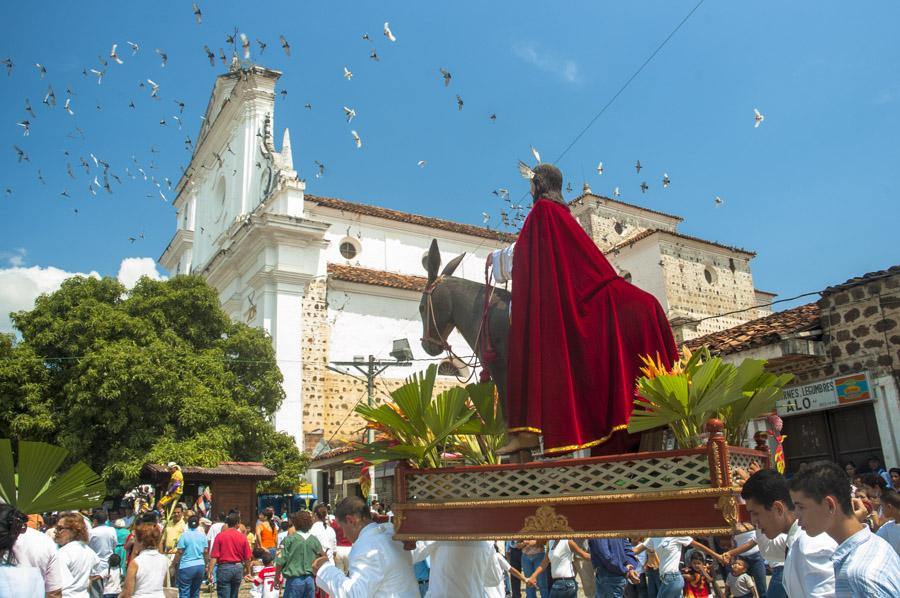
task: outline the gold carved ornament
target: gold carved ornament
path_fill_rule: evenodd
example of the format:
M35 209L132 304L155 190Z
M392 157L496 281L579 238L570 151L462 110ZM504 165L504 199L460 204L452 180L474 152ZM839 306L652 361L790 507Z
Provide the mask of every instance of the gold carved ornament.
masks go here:
M527 516L524 521L524 526L519 532L525 534L534 532L538 533L547 532L573 532L566 517L556 513L555 509L551 506L542 506L537 508L533 516Z
M737 525L739 518L739 513L737 501L735 496L731 494L726 495L722 495L717 502L716 508L720 510L727 524L733 528Z

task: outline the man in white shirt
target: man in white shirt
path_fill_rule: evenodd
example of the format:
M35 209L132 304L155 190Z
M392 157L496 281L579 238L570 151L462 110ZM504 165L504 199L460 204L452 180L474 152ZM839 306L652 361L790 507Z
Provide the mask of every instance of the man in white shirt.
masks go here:
M834 596L834 573L831 558L837 545L833 540L825 535L810 537L800 529L786 479L774 469L764 469L753 474L744 482L741 493L754 526L771 539L786 533L786 556L783 573L783 584L788 598L830 598Z
M790 482L790 492L801 528L811 537L828 536L838 545L832 557L835 579L835 598L852 598L864 596L868 598L897 598L900 594L900 558L887 542L871 533L869 528L863 521L867 513L855 514L851 497L851 482L844 469L832 462L820 461L811 464L796 474Z
M763 558L772 569L772 574L766 590L766 598L782 598L786 596L783 584L784 563L786 555L787 541L787 534L784 533L780 534L773 539L768 538L761 530L756 529L756 542Z
M207 533L208 544L210 552L212 551L213 542L218 534L224 529L225 523L225 512L220 512L218 516L217 521L211 525Z
M91 598L102 598L103 580L107 575L109 568L109 558L113 553L117 544L117 535L115 528L105 525L107 517L105 513L98 511L92 514L91 519L93 526L89 531L89 545L98 556L99 562L92 572L92 576L100 576L100 579L92 583L90 587Z
M317 586L333 598L419 598L418 584L414 575L410 553L404 550L401 544L393 539L394 529L392 523L379 524L373 523L368 506L360 497L345 497L335 508L336 518L346 537L353 544L349 556L349 574L346 575L325 556L316 559L312 566Z
M886 519L877 530L877 535L889 543L900 557L900 526L896 523L900 514L900 493L894 492L885 492L881 498L882 508Z
M497 586L503 578L496 579L496 571L494 567L494 550L490 541L420 541L411 555L414 563L430 558L429 584L426 598L455 598L463 596L482 597L486 587Z
M35 567L39 569L43 578L46 598L61 598L65 572L62 562L58 558L56 544L45 534L28 527L25 532L19 535L13 547L13 555L17 563L23 566Z

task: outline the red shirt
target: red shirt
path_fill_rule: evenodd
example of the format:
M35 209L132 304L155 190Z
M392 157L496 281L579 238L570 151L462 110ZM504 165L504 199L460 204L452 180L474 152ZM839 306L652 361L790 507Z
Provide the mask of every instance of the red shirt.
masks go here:
M249 544L246 536L236 529L230 528L221 532L216 536L210 557L217 559L218 564L222 564L237 563L251 560L251 553Z
M331 524L332 529L335 531L336 539L336 545L345 547L352 546L352 544L345 536L341 527L336 521L332 521Z

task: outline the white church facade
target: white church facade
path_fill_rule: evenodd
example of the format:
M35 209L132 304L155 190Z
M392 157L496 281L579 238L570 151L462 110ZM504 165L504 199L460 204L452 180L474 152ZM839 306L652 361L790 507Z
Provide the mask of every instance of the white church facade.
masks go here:
M202 274L218 292L224 310L235 320L265 329L272 339L284 380L285 400L274 421L276 428L294 436L301 448L312 448L317 442L357 437L361 425L352 408L365 397L365 383L327 369L329 362L365 357L387 358L395 339L408 339L416 361L412 367L388 369L377 384L381 399L407 376L429 365L419 343L422 331L418 308L425 276L422 260L433 238L438 239L444 263L461 253L468 254L454 275L482 282L488 253L515 241L514 235L481 227L401 212L377 206L309 194L294 168L288 129L284 129L280 150L275 148L274 120L275 88L280 73L257 66L234 70L217 78L191 161L176 189L177 228L159 262L173 274ZM681 218L592 194L588 189L571 203L573 214L622 275L658 298L681 340L721 330L764 315L772 295L755 290L749 265L754 253L678 233ZM460 355L471 353L456 332L449 340ZM741 309L746 310L725 318L703 318Z

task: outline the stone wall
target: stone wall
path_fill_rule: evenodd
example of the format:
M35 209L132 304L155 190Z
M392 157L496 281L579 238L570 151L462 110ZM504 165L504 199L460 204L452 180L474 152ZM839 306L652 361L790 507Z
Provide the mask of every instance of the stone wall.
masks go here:
M821 310L822 339L825 346L826 358L809 364L802 369L792 368L798 382L806 382L868 370L871 379L893 375L895 379L900 369L900 271L889 277L878 280L864 281L851 287L844 286L825 293L818 303Z
M308 284L306 294L303 301L303 337L300 341L302 345L303 415L303 430L305 435L324 428L324 414L329 411L325 391L329 349L330 325L328 319L327 290L327 280L322 278L313 280Z
M671 241L662 241L660 245L662 267L664 274L670 319L676 320L680 317L690 320L755 307L756 301L752 275L748 259L737 254L732 256ZM681 341L733 327L765 315L760 309L751 309L733 315L711 319L681 327Z

